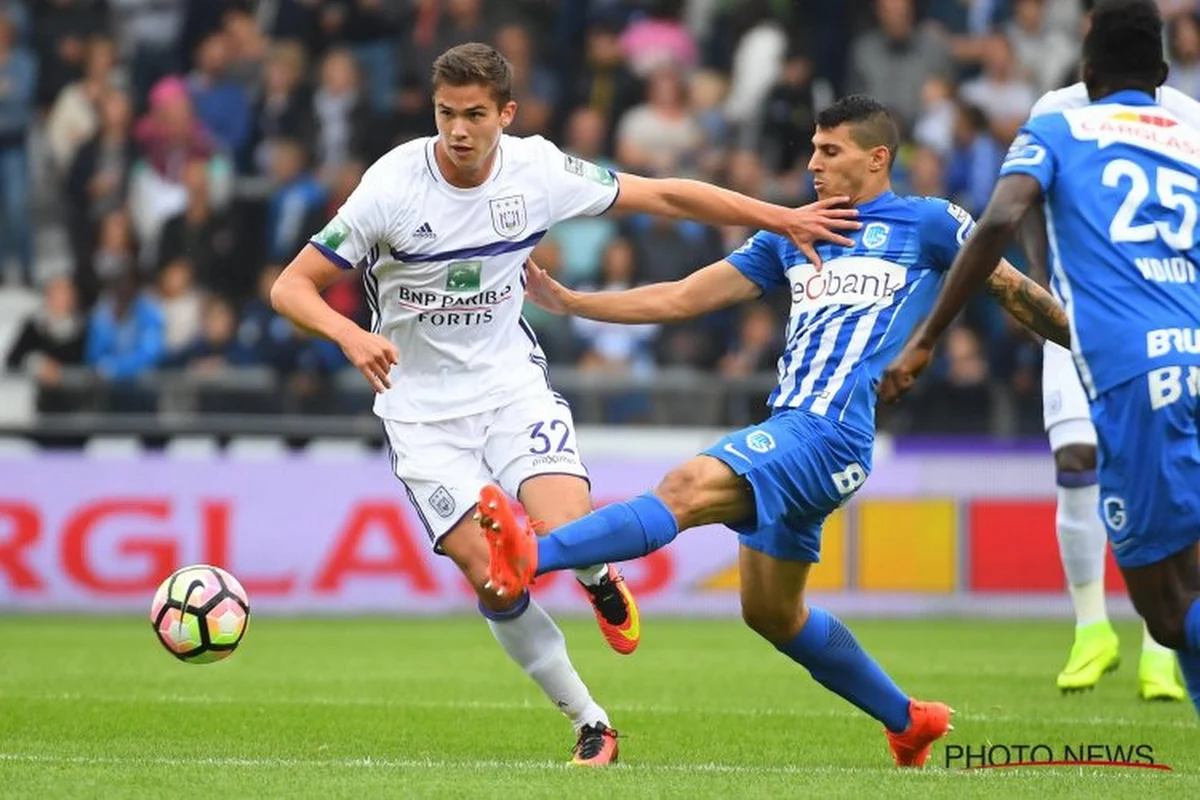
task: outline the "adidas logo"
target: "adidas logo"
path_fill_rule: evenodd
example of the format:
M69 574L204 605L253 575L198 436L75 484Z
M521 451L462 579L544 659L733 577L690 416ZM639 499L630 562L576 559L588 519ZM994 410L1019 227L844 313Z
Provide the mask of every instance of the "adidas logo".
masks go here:
M413 233L413 237L424 238L433 238L437 237L428 222L423 222Z

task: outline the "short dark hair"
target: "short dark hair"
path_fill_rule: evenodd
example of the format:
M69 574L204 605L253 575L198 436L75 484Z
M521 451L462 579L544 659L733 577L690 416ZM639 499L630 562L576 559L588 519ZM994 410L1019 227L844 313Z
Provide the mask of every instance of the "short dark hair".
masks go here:
M839 100L819 113L816 118L816 127L822 129L832 129L844 124L849 125L851 138L861 147L865 149L883 146L889 150L889 165L895 160L900 144L899 128L891 112L881 103L865 95L850 95Z
M1090 29L1083 42L1083 57L1092 74L1091 82L1098 86L1114 88L1136 84L1149 88L1157 87L1163 78L1163 21L1155 0L1097 0L1092 11Z
M453 47L441 54L434 62L432 70L432 84L435 90L442 85L456 86L481 85L488 88L499 106L503 106L512 100L513 71L510 62L493 47L485 43L472 42Z

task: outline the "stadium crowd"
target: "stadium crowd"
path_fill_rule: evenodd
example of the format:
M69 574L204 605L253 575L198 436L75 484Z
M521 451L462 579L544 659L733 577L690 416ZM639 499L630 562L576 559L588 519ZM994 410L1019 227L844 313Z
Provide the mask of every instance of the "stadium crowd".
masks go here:
M515 65L519 110L510 134L543 134L574 153L613 168L645 174L697 177L777 202L801 205L814 197L805 169L814 114L839 95L862 91L886 103L902 121L906 139L895 168L897 191L949 197L975 215L983 210L1008 143L1041 93L1073 82L1084 17L1080 0L298 0L0 0L0 261L11 292L41 292L42 304L9 336L8 369L29 371L44 388L54 387L64 366L85 365L114 385L162 367L204 372L255 365L276 371L299 392L346 366L337 347L302 336L272 311L265 295L275 275L340 206L370 162L398 143L434 133L428 75L435 56L465 41L490 41ZM733 377L773 371L789 300L786 296L669 328L609 325L527 311L551 362L588 372L645 376L675 366ZM1016 430L1040 432L1040 348L989 303L974 304L946 341L938 367L895 422L910 431L987 432L1003 410ZM677 278L737 247L750 232L653 219L601 217L558 225L534 252L538 262L569 285L608 288ZM1200 17L1192 0L1162 0L1170 21L1171 86L1200 97ZM359 282L346 280L329 291L336 308L365 323L367 311ZM614 421L637 421L641 406L636 401L607 408Z

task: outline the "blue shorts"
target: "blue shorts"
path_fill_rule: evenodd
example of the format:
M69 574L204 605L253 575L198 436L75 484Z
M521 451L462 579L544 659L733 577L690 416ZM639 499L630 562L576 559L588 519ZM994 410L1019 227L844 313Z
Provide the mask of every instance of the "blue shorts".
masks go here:
M781 560L818 563L822 524L831 513L843 504L865 481L872 464L873 436L848 428L826 418L807 411L789 409L775 412L766 422L728 435L703 453L721 461L749 482L754 494L755 518L731 526L743 545Z
M1186 366L1161 368L1105 392L1090 404L1098 439L1098 474L1100 493L1100 510L1117 563L1123 567L1138 567L1157 562L1182 550L1200 540L1200 400L1196 396L1200 387L1200 368Z

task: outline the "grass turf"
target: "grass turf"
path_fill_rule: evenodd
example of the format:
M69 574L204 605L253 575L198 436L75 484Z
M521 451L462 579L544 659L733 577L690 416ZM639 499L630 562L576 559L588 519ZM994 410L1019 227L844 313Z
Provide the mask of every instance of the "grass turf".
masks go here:
M950 744L1048 744L1058 756L1066 744L1147 745L1172 771L1092 767L977 770L947 769L941 743L923 772L892 768L880 725L816 685L803 671L734 622L644 620L644 644L632 658L610 653L590 620L564 622L575 664L621 732L622 764L613 770L568 769L571 729L495 644L479 619L254 619L242 649L228 661L208 666L180 665L156 643L147 621L123 618L0 617L0 797L148 797L201 792L233 797L599 796L620 793L635 797L1032 797L1200 797L1200 726L1189 704L1146 704L1135 698L1138 628L1122 624L1124 666L1089 694L1062 698L1052 681L1069 644L1064 623L941 620L850 623L860 639L910 694L949 701L958 711Z

